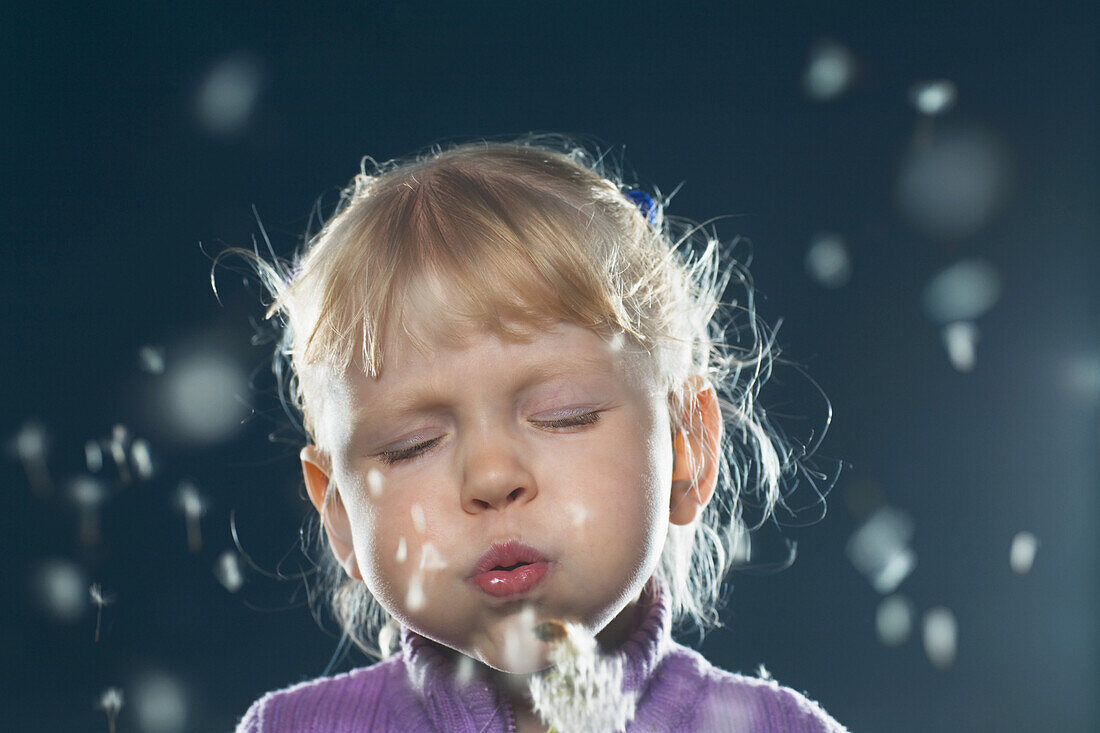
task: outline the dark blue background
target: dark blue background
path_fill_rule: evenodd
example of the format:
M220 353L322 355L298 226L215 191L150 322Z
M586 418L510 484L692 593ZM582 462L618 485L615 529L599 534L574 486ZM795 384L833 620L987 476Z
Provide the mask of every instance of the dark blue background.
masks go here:
M322 673L336 644L307 613L300 581L278 582L253 573L240 593L229 595L210 572L216 556L231 545L228 513L234 509L242 542L260 566L293 574L305 563L293 550L308 505L300 494L295 445L268 440L283 424L263 370L270 350L249 345L259 294L227 275L222 306L209 291L210 252L252 242L255 204L280 254L292 251L319 193L330 203L367 153L382 161L435 142L543 130L571 133L619 147L643 186L669 191L685 181L671 212L695 219L735 213L717 226L721 236L751 238L761 315L780 329L785 356L803 363L832 400L836 416L820 453L847 462L823 522L787 532L799 543L799 560L783 574L736 576L725 628L708 636L703 652L721 666L750 673L763 661L780 682L807 692L853 730L1093 731L1097 727L1097 395L1074 393L1063 378L1071 358L1097 356L1097 12L1090 3L553 3L532 11L527 3L169 3L5 3L0 19L2 196L3 430L9 435L34 416L51 430L51 468L59 479L80 471L84 443L121 423L155 438L146 395L157 378L138 370L139 346L164 343L169 361L188 339L215 339L257 371L256 414L232 440L200 448L153 440L159 470L154 480L117 490L103 511L103 540L91 549L77 543L75 515L58 500L34 497L16 461L4 463L3 727L13 730L104 730L105 718L93 706L101 690L160 668L185 681L191 730L228 730L259 693ZM1009 206L977 234L949 244L930 240L902 223L892 194L900 158L919 121L905 98L913 81L952 78L961 92L950 119L988 125L1007 140L1018 173ZM915 520L918 568L901 588L921 610L944 604L959 618L958 662L945 672L931 667L915 637L898 650L879 645L873 632L877 595L846 559L843 546L856 523L844 500L846 486L871 481ZM1003 273L1005 296L985 318L974 372L955 372L919 302L924 282L941 267L972 254L987 258ZM41 618L24 592L30 567L43 557L69 557L120 598L104 612L103 639L93 644L94 610L70 627ZM212 65L237 52L259 59L267 82L248 126L235 135L213 136L197 124L194 96ZM811 47L822 37L847 43L862 64L857 85L831 103L808 100L799 83ZM820 229L844 233L853 252L854 278L843 290L823 290L802 269L807 243ZM186 475L211 499L202 553L189 554L171 491ZM1008 570L1008 543L1023 528L1042 542L1033 572L1019 577ZM127 706L118 730L138 730Z

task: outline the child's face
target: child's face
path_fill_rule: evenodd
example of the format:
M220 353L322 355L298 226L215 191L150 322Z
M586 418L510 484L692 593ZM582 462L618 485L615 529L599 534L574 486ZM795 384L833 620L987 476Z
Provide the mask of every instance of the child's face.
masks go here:
M427 354L419 352L404 335L387 346L385 367L376 381L354 367L330 380L323 389L320 420L332 463L318 461L340 494L326 521L333 547L353 576L360 574L373 595L403 626L505 672L528 672L548 666L544 647L537 643L524 661L510 655L509 634L551 619L576 622L606 639L625 631L636 598L658 564L669 522L672 446L666 395L658 389L648 360L627 347L616 348L594 333L571 324L534 332L531 342L504 341L487 330L472 329L460 346L429 337ZM515 540L537 549L548 560L548 571L536 586L517 596L502 598L488 593L471 580L475 566L491 544ZM314 489L325 477L314 467Z

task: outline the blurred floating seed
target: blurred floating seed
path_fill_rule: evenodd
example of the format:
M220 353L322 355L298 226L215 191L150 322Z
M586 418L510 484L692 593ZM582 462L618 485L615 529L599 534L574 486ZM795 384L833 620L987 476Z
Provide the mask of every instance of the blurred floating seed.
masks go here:
M124 703L124 696L121 688L111 687L103 691L97 703L97 708L104 711L108 719L108 733L116 733L116 727L117 717Z
M503 660L507 671L520 674L530 673L536 670L541 652L540 644L536 631L536 612L533 606L525 603L520 611L507 617L503 626L504 638Z
M933 238L953 242L964 239L986 226L1006 202L1012 186L1012 163L1006 149L993 134L978 127L956 127L937 131L927 144L920 139L911 146L902 159L898 173L896 193L899 211L909 225L917 231Z
M97 473L101 471L103 467L103 452L99 441L95 440L90 440L85 443L85 460L88 471L92 473Z
M956 658L957 652L957 623L954 615L949 609L942 607L935 607L925 613L923 623L923 643L926 655L931 663L938 668L943 669L951 668Z
M422 578L420 573L416 572L411 576L406 598L406 603L411 611L418 611L423 608L425 601Z
M465 654L460 654L455 669L455 678L456 682L459 687L464 687L468 685L473 681L475 673L475 665L473 659Z
M1100 355L1094 354L1083 354L1071 358L1066 364L1063 372L1065 384L1071 393L1084 398L1093 403L1100 401Z
M206 512L206 504L197 487L192 481L184 480L179 483L177 491L177 506L185 516L189 550L194 553L200 552L202 546L201 529L201 516Z
M242 400L249 391L247 373L238 361L226 354L208 348L189 353L174 359L163 380L158 383L164 408L159 414L177 439L187 443L208 444L226 439L238 431L249 410Z
M146 672L131 687L132 704L136 716L139 728L146 733L180 733L186 729L188 721L187 708L187 697L182 685L175 677L161 671Z
M22 465L33 493L41 498L52 492L52 483L47 464L48 437L46 429L38 420L32 419L23 424L12 439L10 448Z
M382 497L384 486L384 478L380 471L375 468L370 468L367 474L367 482L369 491L372 497L376 499Z
M882 599L877 608L875 623L877 635L881 643L887 646L901 646L911 635L915 611L910 601L899 593Z
M113 428L108 444L110 453L118 471L120 480L124 483L130 483L131 477L127 457L127 451L129 444L129 433L124 425L116 424Z
M572 502L567 507L573 522L574 526L580 526L586 523L590 515L589 509L579 502Z
M234 550L225 550L219 555L214 568L214 573L219 582L231 593L237 592L242 586L244 581L240 557Z
M198 118L205 129L216 135L228 135L238 132L247 125L261 93L264 80L262 66L258 59L248 54L238 53L223 60L211 69L198 90L197 105Z
M841 287L849 282L852 272L852 268L847 246L843 238L836 234L828 233L819 233L814 237L806 254L804 262L805 269L811 278L823 287L834 289Z
M909 92L910 102L918 112L925 115L932 116L941 114L951 109L956 101L957 91L955 84L949 80L944 79L940 80L920 82L912 86Z
M165 349L161 347L146 345L139 348L139 362L142 370L150 374L159 375L164 373L165 369Z
M1013 572L1020 575L1027 574L1032 568L1039 544L1036 536L1032 532L1023 531L1016 534L1013 538L1010 551L1010 565Z
M448 563L444 560L442 556L432 543L428 542L422 546L421 553L420 570L436 571L444 569L448 567Z
M757 677L762 680L768 681L772 681L774 679L773 676L763 663L760 663L757 669Z
M381 651L383 659L389 658L399 642L400 632L400 627L396 624L391 622L386 624L379 630L378 637L379 650ZM461 658L466 658L463 654Z
M916 556L908 546L914 531L912 520L903 511L890 507L881 507L852 534L847 544L847 553L850 560L880 594L886 595L893 592L915 568Z
M398 542L395 558L396 562L400 564L405 562L407 558L407 544L404 536L400 536Z
M922 306L926 315L932 322L944 324L959 321L975 320L989 311L999 300L1002 292L1001 279L996 269L986 261L975 257L957 262L939 271L925 285L922 295Z
M148 443L143 439L137 439L133 441L130 450L130 455L133 466L134 472L139 480L147 480L153 476L154 468L151 453Z
M37 606L56 622L72 623L78 620L87 607L86 582L83 572L73 562L63 559L49 559L38 564L33 573L31 591Z
M803 75L802 84L804 92L813 99L823 101L834 99L844 92L853 82L857 66L855 57L847 47L835 41L821 41L811 51L810 58Z
M115 598L113 596L103 593L101 586L97 583L93 583L89 588L89 595L93 604L97 607L97 615L94 642L99 642L102 611L103 607L114 602Z
M76 476L69 484L67 495L68 500L77 508L80 519L79 537L82 543L90 546L99 541L99 509L109 496L109 491L101 481L91 476Z
M976 364L976 349L980 336L980 331L974 323L962 321L945 325L942 330L942 340L952 366L959 372L966 373L973 371Z
M418 533L423 534L426 528L426 521L423 509L419 503L414 503L411 507L410 511L414 527Z

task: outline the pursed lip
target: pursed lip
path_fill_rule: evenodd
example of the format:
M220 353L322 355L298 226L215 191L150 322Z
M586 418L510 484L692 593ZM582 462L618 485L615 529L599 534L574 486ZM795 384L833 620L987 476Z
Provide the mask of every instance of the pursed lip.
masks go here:
M510 541L493 543L490 547L477 561L468 577L473 578L483 573L488 572L497 567L508 567L522 563L548 562L546 556L538 550L517 540L508 540Z

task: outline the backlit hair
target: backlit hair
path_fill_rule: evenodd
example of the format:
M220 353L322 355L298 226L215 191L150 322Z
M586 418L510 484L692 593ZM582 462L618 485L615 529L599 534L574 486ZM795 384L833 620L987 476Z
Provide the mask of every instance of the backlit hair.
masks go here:
M700 518L689 526L670 525L657 573L669 590L675 622L697 625L701 633L720 625L721 584L743 539L740 500L750 494L766 516L779 497L781 480L797 466L755 400L776 356L771 333L758 324L747 270L735 261L724 263L719 242L702 228L666 218L662 199L642 213L606 162L555 138L534 138L511 143L473 143L438 149L410 160L378 164L369 159L343 193L334 215L291 262L253 260L274 299L267 315L280 318L284 331L275 366L311 440L325 451L327 437L321 429L319 376L326 370L362 369L372 377L384 370L386 338L397 329L417 340L402 314L411 302L435 302L431 319L444 335L463 322L484 324L503 337L521 338L516 325L541 327L564 320L610 338L624 338L645 351L667 396L673 434L703 426L681 424L685 406L700 385L714 385L721 398L725 427L719 456L720 475L717 490ZM315 517L312 526L327 583L325 594L348 639L375 657L389 655L396 625L361 582L348 578L324 545L327 541ZM720 306L720 299L732 276L744 291L744 302Z

